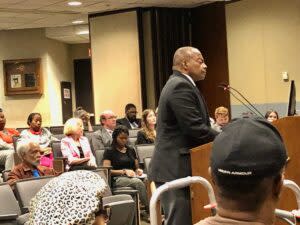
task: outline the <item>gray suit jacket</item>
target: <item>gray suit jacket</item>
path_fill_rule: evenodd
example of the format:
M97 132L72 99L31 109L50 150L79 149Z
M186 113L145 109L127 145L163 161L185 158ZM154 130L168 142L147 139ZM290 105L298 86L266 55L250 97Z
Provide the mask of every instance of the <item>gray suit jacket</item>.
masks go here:
M92 137L92 143L94 150L104 149L110 147L111 147L112 139L112 138L108 132L104 127L101 127L99 130L95 131L93 136Z
M149 179L158 182L166 182L191 175L190 149L192 148L212 141L217 134L210 126L210 121L205 101L198 89L198 88L193 85L190 80L179 72L174 70L174 74L168 80L161 93L158 109L157 134L155 145L155 151L151 161L150 168Z

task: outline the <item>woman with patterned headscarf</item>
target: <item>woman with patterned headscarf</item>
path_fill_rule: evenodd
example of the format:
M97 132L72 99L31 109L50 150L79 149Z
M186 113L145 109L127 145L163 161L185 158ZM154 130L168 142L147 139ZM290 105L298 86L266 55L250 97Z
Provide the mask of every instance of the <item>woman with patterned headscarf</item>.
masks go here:
M102 197L107 187L105 181L96 173L89 171L79 170L81 171L74 171L65 173L58 177L54 178L43 187L30 202L30 209L29 220L26 225L44 224L71 225L105 225L109 219L110 209L103 207L102 201Z

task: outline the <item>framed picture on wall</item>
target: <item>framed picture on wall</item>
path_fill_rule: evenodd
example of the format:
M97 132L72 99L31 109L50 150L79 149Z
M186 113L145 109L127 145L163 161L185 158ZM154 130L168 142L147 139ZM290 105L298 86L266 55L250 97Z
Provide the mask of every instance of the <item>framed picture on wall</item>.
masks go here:
M35 94L39 95L43 94L42 80L41 65L41 58L35 58L33 59L25 59L7 60L3 60L4 81L5 93L6 96L17 95L22 95Z

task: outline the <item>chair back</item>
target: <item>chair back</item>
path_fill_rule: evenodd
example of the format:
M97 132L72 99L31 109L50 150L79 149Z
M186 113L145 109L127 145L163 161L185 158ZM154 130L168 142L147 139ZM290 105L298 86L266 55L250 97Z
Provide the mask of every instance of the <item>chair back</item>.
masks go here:
M53 134L52 136L58 139L59 140L63 139L65 136L64 134Z
M133 146L131 147L135 147L135 142L136 144L137 137L129 137L128 140L128 145Z
M96 162L97 166L102 166L103 164L103 157L105 149L97 149L99 150L95 150L95 154Z
M151 159L152 158L148 157L143 159L144 163L144 169L146 174L150 173L149 172L149 170Z
M63 134L64 126L50 126L50 131L53 135L58 134Z
M23 213L27 213L29 208L30 201L44 185L48 183L55 176L43 176L45 177L33 178L25 179L17 181L15 185L15 189L17 198L19 202L21 209Z
M0 186L0 224L17 224L12 222L15 221L16 221L17 217L21 214L21 211L17 200L9 184L7 183L1 183ZM8 222L11 221L10 223Z
M21 136L13 136L12 138L13 142L13 146L16 153L17 148L17 144L18 140L20 137Z
M110 187L110 168L103 167L93 171L101 176L107 183L108 187L103 196L103 204L106 206L110 206L112 211L112 216L110 221L107 225L140 225L138 217L139 207L137 191L130 188L124 190L120 190L116 193L114 189L114 194L113 196Z
M53 151L53 156L54 158L63 157L63 155L61 151L61 142L59 141L55 141L51 143L52 153Z
M103 195L104 196L111 196L112 194L110 187L110 172L108 168L99 168L93 171L94 172L101 176L102 179L104 179L109 188L107 188L107 189Z
M94 132L90 132L86 131L85 133L84 131L84 135L88 140L91 147L92 148L93 147L92 144L92 139L94 135Z
M133 137L137 137L137 134L140 129L129 129L129 138Z
M133 199L130 195L121 194L119 195L109 196L103 198L103 205L106 206L110 206L112 215L111 219L108 224L109 225L133 225L133 223L135 216L135 203Z
M2 173L2 177L4 183L5 182L8 180L8 174L9 174L11 170L4 170L0 173Z
M150 144L148 145L137 145L136 148L139 159L139 163L143 163L144 162L144 158L150 158L152 157L154 153L155 146L154 144Z

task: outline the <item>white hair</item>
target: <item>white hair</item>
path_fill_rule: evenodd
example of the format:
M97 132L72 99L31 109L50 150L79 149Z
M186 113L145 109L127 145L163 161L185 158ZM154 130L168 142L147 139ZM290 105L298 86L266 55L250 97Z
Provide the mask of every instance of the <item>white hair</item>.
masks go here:
M39 147L39 143L36 142L30 139L22 139L21 137L17 143L17 150L16 150L19 157L22 158L23 158L23 154L24 156L30 149L32 145L38 145Z
M105 120L105 116L108 115L115 115L113 111L111 110L107 110L103 111L100 115L100 120L101 126L102 124L103 126L102 121Z
M73 134L78 130L80 126L83 127L83 124L81 119L77 118L71 118L67 120L64 126L64 134L67 136Z

